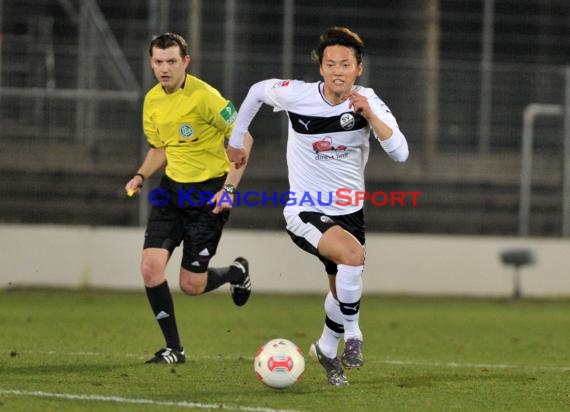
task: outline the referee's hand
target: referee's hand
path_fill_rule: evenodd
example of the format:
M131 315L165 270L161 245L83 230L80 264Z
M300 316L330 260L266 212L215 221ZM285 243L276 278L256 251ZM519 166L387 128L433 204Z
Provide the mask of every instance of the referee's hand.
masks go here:
M125 186L125 190L128 196L131 197L139 193L142 186L142 180L140 176L135 175Z
M230 210L233 206L234 198L234 194L230 194L226 192L227 191L223 190L218 191L210 201L215 205L212 211L215 215L225 210Z

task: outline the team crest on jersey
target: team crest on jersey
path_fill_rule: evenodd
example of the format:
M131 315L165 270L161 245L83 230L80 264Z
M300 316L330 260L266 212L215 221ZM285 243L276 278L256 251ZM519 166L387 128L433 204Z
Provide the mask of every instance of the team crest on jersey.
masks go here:
M355 124L355 120L354 116L350 113L345 113L340 116L340 126L345 130L350 130L354 128Z
M220 114L227 124L232 124L235 120L237 116L237 112L232 102L228 102L226 106L224 107L220 113Z
M182 137L186 139L190 138L193 134L193 130L191 126L188 124L182 124L179 129L179 132Z

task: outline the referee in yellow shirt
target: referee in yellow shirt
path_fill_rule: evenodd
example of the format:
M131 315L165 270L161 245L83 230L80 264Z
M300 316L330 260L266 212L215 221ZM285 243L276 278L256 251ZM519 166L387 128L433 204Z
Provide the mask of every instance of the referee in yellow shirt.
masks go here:
M153 204L147 225L142 256L141 269L147 296L166 343L147 363L185 363L185 353L179 336L172 298L165 274L166 266L174 249L183 242L183 252L179 280L181 290L192 297L211 291L228 282L234 303L240 307L247 302L251 292L248 261L240 256L228 267L209 268L209 261L214 256L232 205L233 197L245 168L236 169L229 161L225 149L225 142L230 136L237 113L232 103L211 86L185 72L192 58L188 55L186 42L179 34L165 33L152 40L149 51L151 65L158 83L145 96L143 112L143 126L150 148L141 166L124 188L130 194L137 193L148 178L166 163L165 173L158 188L152 190L149 199ZM248 133L245 145L249 153L253 140Z

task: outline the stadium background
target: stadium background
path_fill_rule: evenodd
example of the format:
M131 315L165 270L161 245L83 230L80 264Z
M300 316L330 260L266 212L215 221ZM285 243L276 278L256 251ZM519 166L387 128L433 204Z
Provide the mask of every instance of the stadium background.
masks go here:
M559 247L570 233L570 184L569 173L570 145L564 145L564 136L570 140L570 4L564 0L496 0L314 1L212 0L208 1L126 0L119 2L107 0L0 0L0 194L0 220L4 225L2 243L7 259L14 244L12 228L31 224L123 228L139 231L149 209L144 195L135 201L125 198L123 186L135 170L146 147L140 124L141 105L145 90L153 84L147 48L151 35L166 31L180 32L188 39L194 60L189 71L210 82L238 106L252 82L271 77L317 80L318 70L309 55L324 27L346 24L361 33L367 45L365 73L360 83L373 87L393 110L410 143L411 156L407 164L394 164L379 150L372 150L367 173L368 190L422 191L417 207L368 207L367 222L371 234L444 235L488 236L555 241ZM241 190L287 191L284 143L286 126L283 118L264 107L251 130L257 142ZM282 206L235 208L228 230L263 231L283 231ZM534 139L531 163L522 155L525 111ZM520 181L532 182L532 192L524 185ZM524 172L532 164L531 178Z

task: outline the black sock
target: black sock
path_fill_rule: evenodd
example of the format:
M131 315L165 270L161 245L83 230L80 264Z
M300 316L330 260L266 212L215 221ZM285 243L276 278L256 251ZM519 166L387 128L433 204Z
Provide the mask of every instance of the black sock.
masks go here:
M244 274L242 270L234 266L227 266L229 267L213 268L209 268L207 275L207 282L206 287L204 292L208 292L215 289L228 282L239 282L243 280Z
M167 281L166 280L161 284L154 287L145 287L147 296L154 314L161 329L166 342L166 346L171 349L182 350L181 346L174 312L174 307L172 298Z

